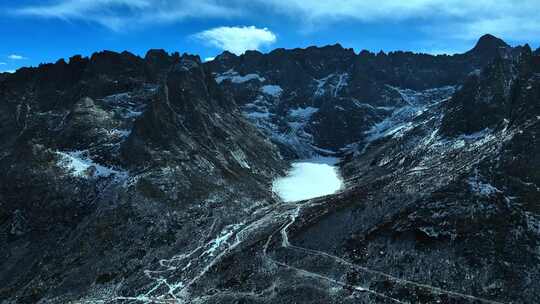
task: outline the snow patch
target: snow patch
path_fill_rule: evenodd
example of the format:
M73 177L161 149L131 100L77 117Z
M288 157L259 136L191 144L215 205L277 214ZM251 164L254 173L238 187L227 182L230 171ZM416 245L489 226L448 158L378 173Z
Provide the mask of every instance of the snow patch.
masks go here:
M123 112L123 117L126 118L135 118L141 116L143 113L143 111L138 111L130 109L125 109L124 114Z
M267 119L270 118L270 113L266 112L243 112L243 115L247 118L251 120L263 119Z
M501 191L492 185L481 180L480 176L476 170L475 174L467 179L467 183L468 183L472 192L477 194L481 196L490 196L497 193L501 193L503 191Z
M125 102L131 98L131 94L128 92L123 92L125 93L120 93L107 96L103 98L104 102L114 105L123 104L121 103Z
M283 90L280 86L276 85L264 85L266 86L262 86L260 90L261 90L262 93L275 97L279 97L282 94Z
M143 114L144 109L146 108L146 104L139 104L135 102L131 93L127 92L123 93L120 93L107 96L103 98L103 102L111 106L116 107L118 113L122 118L129 119L135 118ZM155 86L146 85L145 88L148 91L154 93L157 89Z
M208 245L210 247L202 253L201 256L207 255L212 256L214 256L216 251L223 245L227 245L229 242L229 240L233 234L243 225L241 224L233 224L225 227L216 238L207 243L207 247Z
M320 79L314 79L316 84L316 88L314 94L316 97L325 95L328 89L333 97L337 97L341 89L347 86L347 80L349 77L349 73L344 73L338 74L332 73L325 77Z
M409 89L405 89L389 86L387 87L398 92L406 105L395 109L387 118L376 124L369 130L365 132L366 140L368 143L378 139L390 136L395 138L401 136L408 131L415 127L414 120L425 112L431 106L440 102L452 94L456 88L449 86L440 88L430 89L422 91L416 91Z
M458 139L469 140L478 140L484 138L489 135L491 134L492 130L488 128L485 129L471 134L463 134L458 137Z
M128 137L131 134L131 130L121 129L113 129L109 131L109 134L114 137L124 138L124 139Z
M239 84L247 82L253 80L257 80L260 82L264 82L266 78L259 76L260 75L254 73L248 74L242 76L232 69L231 69L226 72L222 74L218 74L215 78L216 82L219 84L226 80L228 80L232 82L232 83Z
M102 177L108 177L114 175L119 178L127 178L127 172L123 171L116 170L112 168L100 165L87 156L87 151L74 151L66 152L58 151L56 152L60 157L58 165L68 170L73 176L86 178L91 177L95 178Z
M316 108L308 106L309 107L292 109L289 112L289 116L292 117L297 118L301 118L308 119L309 118L320 109Z
M334 86L333 95L335 97L337 97L338 94L341 89L347 85L347 82L348 74L344 73L345 74L339 74L338 77L338 83Z
M270 119L265 121L260 120L257 122L257 126L262 128L274 140L287 146L292 148L297 154L307 158L317 154L314 150L313 145L313 136L305 130L305 127L309 121L312 115L318 111L318 108L310 107L306 107L302 108L290 109L285 119L288 128L284 128L272 122Z
M247 158L245 154L242 150L235 150L237 151L232 151L231 154L234 159L242 168L249 169L251 168L247 161Z
M405 106L394 111L391 116L374 125L371 129L365 132L367 142L371 142L376 140L382 138L389 136L396 136L402 134L406 131L410 130L413 126L411 120L424 112L417 107L409 106Z

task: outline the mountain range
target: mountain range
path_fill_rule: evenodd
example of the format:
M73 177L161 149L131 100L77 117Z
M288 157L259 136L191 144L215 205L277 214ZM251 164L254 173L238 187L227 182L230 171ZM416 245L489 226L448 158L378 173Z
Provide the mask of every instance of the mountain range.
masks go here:
M87 57L78 56L0 76L0 303L536 303L540 302L540 52L527 45L512 47L499 38L486 34L466 53L449 56L400 52L358 52L336 45L298 49L277 49L267 53L248 51L239 56L226 52L203 64L198 56L150 49L144 58L125 52L102 51ZM345 187L335 194L297 202L283 202L272 190L272 181L285 174L293 161L317 156L336 156Z

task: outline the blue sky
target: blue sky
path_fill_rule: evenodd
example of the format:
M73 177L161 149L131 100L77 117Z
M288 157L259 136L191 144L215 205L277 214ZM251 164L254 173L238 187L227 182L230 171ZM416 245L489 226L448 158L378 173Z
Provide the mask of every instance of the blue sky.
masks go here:
M373 51L407 50L432 53L452 53L467 51L483 33L491 33L514 45L528 43L537 48L540 42L540 0L507 1L503 0L409 0L405 1L377 0L347 0L334 2L327 0L84 0L0 0L0 71L11 71L23 66L33 66L77 54L88 55L99 50L129 51L141 55L151 48L162 48L166 50L198 54L203 58L212 57L227 49L239 54L248 48L266 51L280 47L290 48L339 43L356 51L367 49Z

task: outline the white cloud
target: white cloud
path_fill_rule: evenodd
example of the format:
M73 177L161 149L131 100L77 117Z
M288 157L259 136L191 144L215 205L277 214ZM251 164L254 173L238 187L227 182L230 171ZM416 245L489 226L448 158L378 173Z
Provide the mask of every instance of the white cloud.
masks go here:
M214 28L195 34L194 37L208 44L236 54L241 54L248 50L258 50L260 47L269 45L274 43L277 39L276 35L266 28L256 28L255 26L229 27L225 26Z
M160 23L181 21L190 18L222 18L229 19L233 17L264 18L261 14L262 10L272 19L286 18L287 21L298 22L296 30L301 32L307 28L315 29L319 26L351 20L367 23L407 22L407 26L416 26L433 35L446 35L454 39L470 40L486 33L491 33L510 40L538 40L540 29L537 13L540 6L540 0L420 0L353 0L339 1L317 0L228 0L108 0L51 0L39 5L25 6L13 9L16 14L36 17L86 21L99 24L116 31L131 27Z
M4 71L0 71L0 73L14 73L17 71L13 70L6 70Z
M482 34L490 33L508 40L521 41L538 41L540 34L540 20L537 15L540 7L540 0L472 0L409 0L405 1L395 0L353 0L336 2L324 0L314 0L310 1L300 0L258 0L278 12L303 20L308 24L315 27L319 24L338 22L347 19L368 23L413 21L422 25L422 29L434 35L446 35L452 38L467 40L478 39Z
M281 12L294 16L302 15L303 17L316 22L323 22L329 19L340 19L347 18L356 19L364 21L373 21L383 19L401 19L425 13L430 6L429 2L442 2L440 1L419 1L415 0L403 1L377 0L368 0L334 1L314 0L310 1L296 0L283 1L279 0L267 0L263 2L273 8Z
M27 58L21 55L16 54L12 54L10 55L6 58L13 60L22 60L27 59Z
M2 62L0 62L0 65L6 65L8 63Z
M486 16L523 14L534 16L540 0L522 0L517 3L513 0L478 0L474 1L466 0L410 0L406 1L392 0L353 0L336 2L321 0L306 1L302 0L256 0L277 10L294 16L300 14L306 18L321 21L328 18L335 19L349 18L369 22L377 21L400 20L415 18L428 19L443 17L476 18L485 18Z
M115 7L122 7L130 9L144 9L149 7L150 3L145 0L65 0L61 1L58 1L53 4L45 5L32 6L21 8L17 12L21 14L33 15L45 17L56 17L60 18L81 17L86 13L92 13L101 10L106 10Z
M204 60L205 62L212 61L216 58L214 57L208 57L204 58Z
M215 0L201 0L197 1L183 0L163 0L159 1L147 0L58 0L52 4L39 5L23 7L15 10L15 14L20 15L47 18L56 18L64 20L80 20L97 23L118 32L128 27L159 23L173 22L189 18L222 17L231 17L239 14L239 10L219 3L221 1Z

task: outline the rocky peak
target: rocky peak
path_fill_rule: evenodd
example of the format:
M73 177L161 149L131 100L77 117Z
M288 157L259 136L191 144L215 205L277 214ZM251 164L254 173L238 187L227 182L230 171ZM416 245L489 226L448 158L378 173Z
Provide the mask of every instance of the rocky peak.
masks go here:
M188 72L193 69L200 69L201 67L201 61L199 56L189 55L185 54L180 58L179 62L172 67L172 71L177 72Z
M534 55L532 50L528 44L523 45L525 46L520 47L519 57L518 55L517 58L517 68L519 72L518 76L524 79L528 79L532 74L534 70L534 61L533 57L538 57Z
M480 37L472 51L479 51L495 49L502 47L509 47L509 46L506 42L501 39L490 34L486 34L481 37Z
M169 58L169 54L163 49L151 49L149 50L148 50L144 58L147 62L150 62L163 61Z
M86 63L88 62L88 58L84 57L80 55L74 55L69 58L69 63L72 64L77 64Z
M133 76L134 77L142 75L144 71L143 66L143 59L131 53L125 51L121 53L118 53L110 51L103 51L92 54L88 65L87 72L91 75L105 75L116 76L121 74Z
M180 59L178 53L172 55L172 56L168 54L165 50L161 49L152 49L147 52L144 58L145 63L148 70L149 76L152 80L157 81L162 81L164 77L172 65Z
M225 51L221 54L216 57L217 58L221 58L226 59L231 58L238 57L237 55L231 52L226 50L227 51Z
M456 93L448 104L442 126L442 134L454 136L462 134L471 134L488 128L493 129L501 127L504 121L509 122L534 117L539 113L535 103L536 98L534 94L535 88L538 84L538 71L540 71L540 57L533 54L529 44L514 49L515 56L509 57L496 57L479 75L471 75L460 90Z
M506 48L507 49L511 47L501 39L489 34L486 34L480 38L473 49L466 53L467 55L476 57L480 60L490 60L495 57L501 55L501 52L505 52Z
M234 101L228 99L223 95L212 77L208 75L198 56L184 55L179 58L177 63L171 66L147 110L135 123L134 130L123 148L126 159L150 161L150 146L159 147L163 149L180 148L186 151L195 149L198 143L207 143L213 141L213 133L216 128L214 124L214 116L230 111L234 105ZM228 107L221 106L228 103Z
M259 58L264 55L260 51L254 50L248 50L243 54L245 58Z
M210 99L208 88L206 81L206 75L203 69L199 57L183 56L181 57L179 62L172 66L167 75L166 83L170 93L169 94L171 101L174 105L186 104L188 102L194 105L198 104L202 105L202 100L207 101Z
M238 57L238 56L228 51L224 51L224 52L220 54L217 56L216 57L214 61L226 61L234 59Z
M533 53L532 49L528 43L526 43L526 44L522 46L522 53L526 53L532 55Z
M331 56L331 55L343 57L355 56L354 50L351 48L344 48L341 44L337 43L332 45L327 45L320 47L312 46L308 47L304 50L298 48L299 53L303 53L306 55L314 55L323 54L326 56Z

